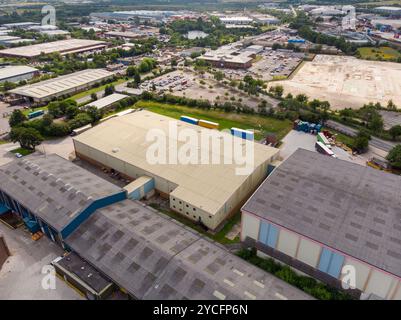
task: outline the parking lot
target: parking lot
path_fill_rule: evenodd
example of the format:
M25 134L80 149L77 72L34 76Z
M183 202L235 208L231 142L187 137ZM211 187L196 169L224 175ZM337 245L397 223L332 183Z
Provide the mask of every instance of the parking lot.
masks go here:
M387 111L381 110L383 111L379 111L383 119L384 124L384 128L387 130L396 125L401 125L401 112Z
M277 77L288 77L298 66L302 62L304 57L304 53L299 53L286 50L277 50L265 49L262 53L258 54L263 58L253 64L249 71L257 75L265 81L269 81Z
M214 80L213 75L207 73L200 77L200 76L189 70L183 71L175 71L152 80L143 82L139 89L146 90L150 90L154 85L157 92L164 93L169 93L176 96L192 98L193 99L207 99L212 103L217 102L224 103L225 101L236 102L236 101L248 106L256 109L262 99L261 97L249 96L246 93L225 85ZM266 99L270 104L272 99L266 96L262 98ZM231 100L233 96L235 100Z

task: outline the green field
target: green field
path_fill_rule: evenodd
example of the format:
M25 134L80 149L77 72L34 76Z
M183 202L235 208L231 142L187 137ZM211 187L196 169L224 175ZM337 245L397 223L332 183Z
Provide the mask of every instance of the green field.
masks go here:
M401 53L394 49L390 47L381 47L377 48L371 47L363 47L358 49L359 56L363 59L372 60L395 60L401 57Z
M19 153L23 156L26 156L34 152L33 150L29 150L24 148L19 148L9 151L14 154Z
M232 113L228 113L217 110L209 110L199 109L182 106L146 101L139 101L134 106L138 108L144 108L150 111L177 119L184 115L211 121L216 122L220 124L220 129L229 129L233 127L244 129L251 129L255 130L255 139L258 140L264 138L264 134L269 133L275 133L280 141L292 128L292 123L288 120L279 120L258 115L253 115Z

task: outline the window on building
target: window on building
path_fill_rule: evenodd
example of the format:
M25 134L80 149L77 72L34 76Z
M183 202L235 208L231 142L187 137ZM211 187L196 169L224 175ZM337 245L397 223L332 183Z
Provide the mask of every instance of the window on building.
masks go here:
M268 246L274 248L276 247L278 237L279 229L275 226L266 222L262 221L261 221L260 225L259 234L259 241Z

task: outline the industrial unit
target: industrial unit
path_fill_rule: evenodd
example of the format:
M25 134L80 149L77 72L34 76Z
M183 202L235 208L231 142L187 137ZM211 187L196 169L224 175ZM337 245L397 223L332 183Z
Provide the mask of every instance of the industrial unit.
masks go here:
M0 50L0 56L7 57L17 57L21 58L32 59L36 58L41 55L46 54L57 52L63 55L75 53L79 53L98 50L104 49L107 45L107 42L101 41L81 39L69 39L65 40L41 43L33 45Z
M226 45L228 46L223 46L216 50L207 52L203 55L198 58L204 60L212 65L212 66L221 68L242 69L246 69L252 66L252 62L256 55L262 51L264 47L256 45L250 46L244 49L240 49L236 48L232 45Z
M169 300L179 299L220 300L250 300L254 299L277 300L311 300L310 296L228 252L225 248L205 238L199 234L137 201L125 200L99 210L88 219L66 240L70 248L108 277L119 287L134 299Z
M201 222L210 229L215 229L222 224L224 220L237 210L267 175L269 164L278 158L280 150L260 144L251 142L254 150L254 163L252 167L253 172L248 175L236 175L236 169L244 165L237 165L232 155L224 155L227 159L231 159L232 164L228 164L221 151L218 155L220 164L186 164L165 162L167 164L150 164L147 159L147 151L154 142L147 140L146 137L150 129L161 130L166 136L166 140L170 143L177 143L178 151L185 143L169 133L169 126L173 123L177 123L178 133L185 129L195 130L200 142L202 135L206 134L211 130L182 121L178 123L173 119L144 110L123 116L113 118L74 138L74 146L77 157L99 166L111 169L130 179L135 179L145 175L155 180L155 188L158 193L169 199L171 209L194 221ZM223 141L226 136L240 140L242 145L246 144L240 137L232 137L229 133L225 133L214 130L217 139ZM198 154L202 154L202 148L207 151L210 163L214 153L210 146L207 150L203 144Z
M38 156L32 155L0 167L0 205L5 206L23 218L30 232L36 223L44 234L60 245L70 253L52 262L56 270L66 281L85 294L88 299L104 299L117 287L134 299L218 299L222 300L255 299L277 300L300 299L308 300L313 299L309 295L248 263L203 236L140 202L129 200L125 191L68 161L56 155ZM145 179L144 184L148 183L150 179Z
M0 167L0 204L13 211L21 218L32 233L41 231L58 244L64 246L63 240L74 231L79 224L86 219L97 209L126 198L125 191L66 160L56 155L38 156L17 160Z
M105 97L91 102L85 105L84 107L91 107L89 106L95 107L100 110L108 109L114 105L118 102L128 97L127 95L115 93Z
M6 82L18 82L24 80L29 80L33 78L35 76L39 74L39 71L35 68L34 68L27 66L6 66L0 68L0 83Z
M271 174L242 208L242 219L241 240L255 246L261 255L266 254L284 262L303 272L332 285L340 287L346 273L342 273L344 265L355 271L355 290L360 293L373 294L384 299L401 299L401 219L400 210L401 188L401 177L348 162L331 158L309 151L299 149Z
M8 91L8 93L16 95L25 98L31 102L40 103L51 101L53 99L66 95L70 95L84 90L95 84L108 79L114 76L114 74L104 69L88 69L55 78L24 86Z

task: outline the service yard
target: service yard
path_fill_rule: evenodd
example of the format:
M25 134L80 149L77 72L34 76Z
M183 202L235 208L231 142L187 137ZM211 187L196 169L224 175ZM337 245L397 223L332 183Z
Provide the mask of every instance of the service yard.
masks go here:
M360 60L353 57L321 55L317 55L312 62L306 62L294 76L291 80L279 81L269 85L274 86L280 84L284 87L286 93L299 94L303 93L310 97L329 101L333 109L338 110L349 107L354 108L360 108L365 104L371 102L379 102L385 106L390 99L398 106L401 107L401 64L389 62L383 62Z

